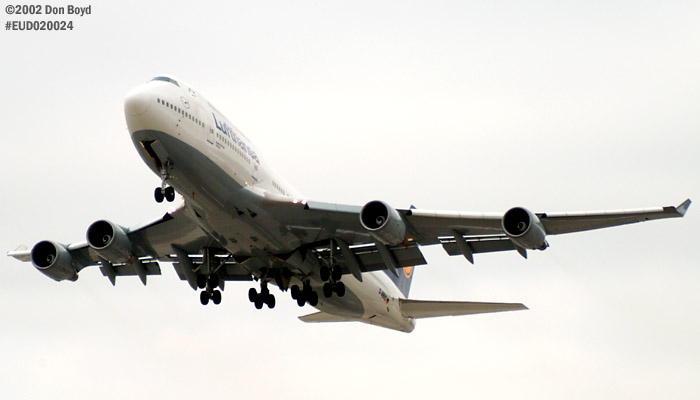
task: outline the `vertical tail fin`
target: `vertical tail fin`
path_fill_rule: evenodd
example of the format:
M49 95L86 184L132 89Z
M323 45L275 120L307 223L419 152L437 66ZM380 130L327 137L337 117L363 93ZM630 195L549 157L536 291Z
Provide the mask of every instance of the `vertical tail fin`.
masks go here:
M408 267L398 268L398 277L394 276L390 271L386 270L384 271L399 289L406 299L408 298L413 277L414 273L414 266L406 266Z

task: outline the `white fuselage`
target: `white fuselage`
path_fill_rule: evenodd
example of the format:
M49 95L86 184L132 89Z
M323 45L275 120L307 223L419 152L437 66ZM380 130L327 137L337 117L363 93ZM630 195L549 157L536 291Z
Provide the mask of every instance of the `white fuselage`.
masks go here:
M134 89L126 97L125 110L128 127L137 150L148 166L183 196L187 210L200 227L232 254L250 256L262 248L272 254L294 251L300 244L300 240L267 214L260 206L262 197L268 194L301 200L301 195L278 174L269 167L251 141L199 94L181 82L167 77L159 77ZM415 321L402 315L398 299L404 297L392 280L382 271L364 273L362 282L348 275L343 279L349 295L327 299L322 297L316 308L337 316L404 331L412 331ZM312 279L311 285L317 290L324 282Z

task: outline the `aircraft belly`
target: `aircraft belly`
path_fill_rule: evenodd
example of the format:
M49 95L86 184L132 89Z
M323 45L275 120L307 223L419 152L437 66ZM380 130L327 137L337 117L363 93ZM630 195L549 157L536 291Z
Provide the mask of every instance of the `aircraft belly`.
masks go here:
M347 274L342 280L346 287L346 295L340 298L334 296L329 299L321 297L316 308L324 312L352 320L410 333L415 327L414 319L403 317L398 299L402 295L396 290L392 290L393 286L390 281L385 281L380 273L364 273L362 283Z
M403 297L398 289L388 278L385 273L381 272L372 272L363 274L363 282L356 281L350 286L360 286L362 293L358 295L364 300L365 313L362 319L363 322L408 332L412 331L414 327L414 321L403 316L400 308L399 299Z
M198 149L166 133L155 130L144 130L132 133L132 140L142 158L156 174L160 174L154 163L152 155L145 150L141 142L156 141L166 150L168 159L172 163L171 178L168 182L184 197L187 205L195 214L197 223L225 247L235 253L249 254L253 248L261 248L273 251L292 251L299 242L297 237L265 215L260 206L263 200L257 198L239 182L235 178L236 172L224 170L220 165L226 165L226 161L211 154L204 154Z
M353 319L359 319L363 317L364 313L363 303L357 295L350 290L346 290L345 295L341 298L334 296L330 298L325 298L323 295L319 296L319 302L316 307L318 309L331 314ZM321 292L320 287L316 291Z

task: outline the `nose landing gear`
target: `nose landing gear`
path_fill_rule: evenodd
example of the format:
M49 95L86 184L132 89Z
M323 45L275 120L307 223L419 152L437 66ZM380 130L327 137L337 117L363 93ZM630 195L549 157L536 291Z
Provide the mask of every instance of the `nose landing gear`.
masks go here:
M175 193L174 188L170 186L166 186L165 188L161 187L157 187L154 192L154 196L157 203L162 203L164 199L170 202L174 201L175 197Z
M162 181L161 186L156 188L154 192L154 197L157 203L162 203L164 199L170 202L174 201L175 197L175 193L174 188L166 183L171 177L169 172L173 167L172 163L168 161L160 167L160 173Z

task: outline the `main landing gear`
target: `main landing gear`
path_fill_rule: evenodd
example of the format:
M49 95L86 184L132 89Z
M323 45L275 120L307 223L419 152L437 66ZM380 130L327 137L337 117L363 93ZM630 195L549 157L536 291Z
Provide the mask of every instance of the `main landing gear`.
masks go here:
M307 303L312 306L316 306L318 303L318 295L310 286L309 282L305 282L301 288L297 285L291 286L291 297L297 301L298 306L303 307Z
M327 266L321 267L320 273L322 281L326 281L323 286L323 293L326 298L331 298L334 292L338 297L343 297L345 293L345 287L344 283L339 280L342 278L342 270L340 266L336 265L331 268Z
M207 276L203 274L197 274L197 285L200 289L204 289L200 294L200 301L202 305L207 305L210 300L216 305L221 304L222 295L220 290L216 289L219 285L219 279L218 275L214 274Z
M255 288L250 288L248 295L250 302L254 303L256 309L262 309L263 305L267 305L269 309L274 308L276 303L275 297L269 291L268 287L267 282L262 282L261 285L260 293L257 292Z

